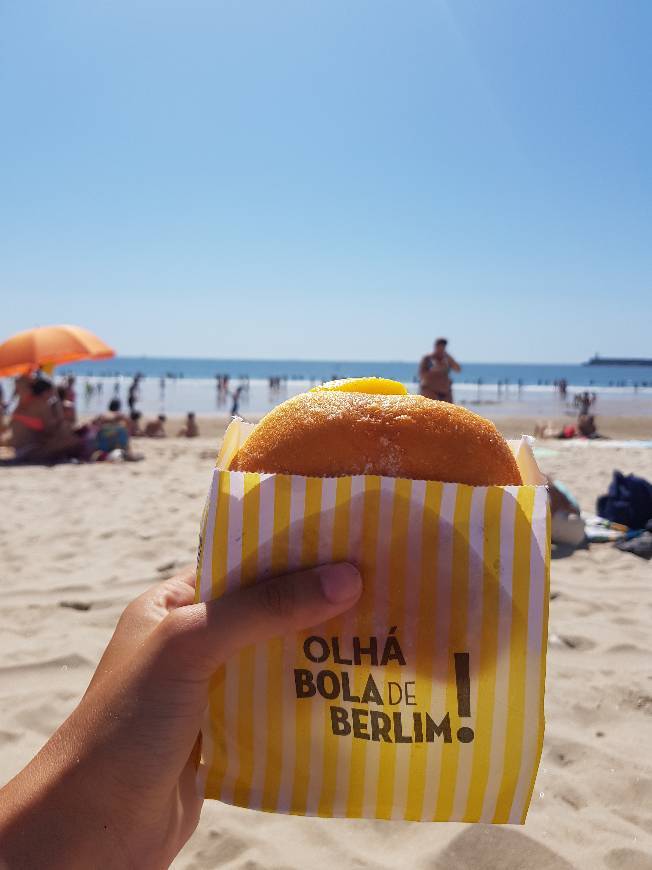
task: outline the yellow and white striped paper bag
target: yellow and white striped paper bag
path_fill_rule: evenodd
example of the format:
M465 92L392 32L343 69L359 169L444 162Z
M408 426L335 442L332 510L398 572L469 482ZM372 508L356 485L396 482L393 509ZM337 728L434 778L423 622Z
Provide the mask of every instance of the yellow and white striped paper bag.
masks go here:
M204 513L198 564L198 600L209 600L261 578L329 561L349 560L360 567L365 588L358 604L346 614L294 636L276 639L244 650L213 675L197 780L202 794L236 805L269 811L329 817L516 823L525 821L542 747L550 540L547 493L527 442L516 453L526 486L480 487L369 476L318 478L223 471L246 428L236 421L225 438Z

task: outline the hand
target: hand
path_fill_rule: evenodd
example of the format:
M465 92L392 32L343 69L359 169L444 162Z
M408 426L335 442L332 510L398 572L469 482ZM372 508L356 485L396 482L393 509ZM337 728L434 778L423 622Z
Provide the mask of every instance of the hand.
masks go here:
M323 622L349 608L361 594L361 579L356 567L342 562L280 577L226 595L216 602L193 604L195 579L190 570L151 588L127 607L79 705L28 766L0 791L0 867L12 868L158 868L167 867L196 828L203 799L196 794L195 777L200 748L198 736L212 674L230 656L246 645Z

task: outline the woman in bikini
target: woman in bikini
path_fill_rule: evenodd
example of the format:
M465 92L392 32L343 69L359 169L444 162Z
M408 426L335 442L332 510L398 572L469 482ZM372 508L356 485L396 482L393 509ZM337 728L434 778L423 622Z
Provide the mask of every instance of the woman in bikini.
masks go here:
M433 353L422 357L419 367L420 394L428 398L442 401L453 402L452 383L450 376L450 371L461 372L461 367L447 352L447 339L441 337L435 341Z
M82 445L80 439L74 434L70 425L65 419L56 393L51 383L46 378L22 376L16 379L15 392L18 402L13 412L10 424L11 434L10 445L14 447L16 461L22 462L49 463L79 457Z

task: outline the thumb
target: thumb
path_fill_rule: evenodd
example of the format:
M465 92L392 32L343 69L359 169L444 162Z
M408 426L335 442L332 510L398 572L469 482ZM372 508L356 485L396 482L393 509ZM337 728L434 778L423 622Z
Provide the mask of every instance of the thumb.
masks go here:
M319 566L303 571L282 576L228 593L215 601L182 607L169 614L158 628L165 636L165 646L170 653L176 671L189 665L195 678L209 678L219 665L243 647L327 621L349 608L360 598L362 582L359 570L348 562Z

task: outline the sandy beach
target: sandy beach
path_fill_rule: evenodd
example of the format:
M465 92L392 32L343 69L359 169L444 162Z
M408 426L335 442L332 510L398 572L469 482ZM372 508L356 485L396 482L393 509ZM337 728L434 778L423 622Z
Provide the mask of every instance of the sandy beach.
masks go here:
M652 416L619 415L599 417L599 432L608 438L622 440L652 440ZM533 434L537 418L526 414L502 416L492 414L490 409L485 408L477 411L483 416L493 420L500 431L508 438L517 438L524 434ZM201 437L216 440L221 438L231 418L228 414L206 416L197 416ZM184 423L184 417L172 416L167 420L166 427L168 434L175 435ZM574 423L574 419L559 415L545 418L544 422L549 422L559 431L570 422ZM248 422L258 422L260 415L242 412L241 416ZM557 442L545 441L546 445Z
M652 652L652 565L603 543L553 561L546 707L547 725L543 756L528 820L524 828L306 819L269 815L207 802L197 832L177 859L174 868L304 868L457 868L461 870L589 868L641 870L652 867L652 756L650 749L652 682L649 665ZM0 616L0 781L7 781L36 751L79 700L124 605L148 585L195 561L199 518L223 421L215 419L201 422L202 438L192 441L139 441L146 460L138 464L5 468L0 471L0 497L5 508L0 536L0 558L5 567ZM652 449L587 445L581 449L561 442L545 442L541 467L567 483L585 509L593 509L596 496L605 491L614 468L652 478ZM648 419L604 420L604 431L616 437L651 437ZM507 435L532 429L515 418L500 423Z

